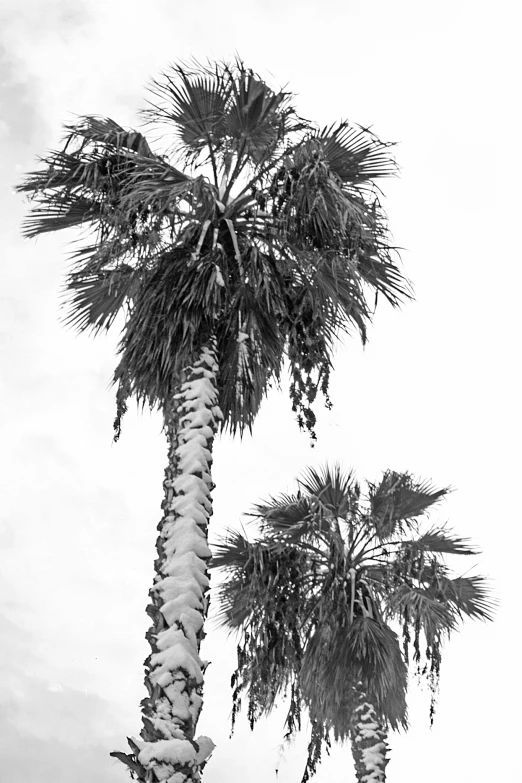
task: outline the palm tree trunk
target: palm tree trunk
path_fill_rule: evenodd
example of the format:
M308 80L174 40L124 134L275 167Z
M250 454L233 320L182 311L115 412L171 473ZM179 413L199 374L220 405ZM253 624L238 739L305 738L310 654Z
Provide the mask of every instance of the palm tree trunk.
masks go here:
M385 768L388 762L386 755L388 747L386 742L387 732L377 716L375 708L362 689L357 688L357 705L352 714L350 736L351 740L352 754L354 759L358 783L383 783L386 779Z
M142 701L143 725L141 736L143 741L129 740L133 755L113 754L125 762L141 783L164 781L168 783L188 783L200 780L200 771L215 746L208 737L195 737L196 726L202 705L203 674L207 664L199 657L199 648L204 635L203 626L207 611L209 582L207 564L211 554L207 542L207 528L212 509L210 493L213 487L211 476L212 444L222 415L218 405L217 374L218 369L214 345L204 348L196 365L187 369L174 403L163 410L168 446L168 465L165 471L163 517L158 527L156 575L149 595L152 603L146 609L153 623L146 636L152 650L145 662L145 682L149 695Z

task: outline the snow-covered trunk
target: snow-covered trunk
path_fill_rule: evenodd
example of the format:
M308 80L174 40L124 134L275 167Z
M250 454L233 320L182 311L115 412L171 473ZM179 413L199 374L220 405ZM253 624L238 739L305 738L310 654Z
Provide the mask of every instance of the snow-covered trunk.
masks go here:
M385 769L388 762L386 755L388 747L386 742L387 732L377 716L375 708L362 690L358 689L357 705L351 719L351 729L350 733L352 753L354 759L358 783L383 783L386 779Z
M168 443L168 465L165 471L163 517L158 526L156 573L147 611L153 623L146 635L152 651L145 663L145 682L149 695L142 701L143 727L140 740L129 740L133 756L115 755L127 763L138 780L143 782L192 783L200 780L200 770L215 746L208 737L195 737L196 726L202 705L203 675L206 665L199 656L199 648L204 635L203 626L207 611L209 582L207 566L210 555L207 540L208 521L212 512L211 493L213 486L211 476L212 444L222 414L218 406L216 351L212 344L203 350L198 361L184 373L180 389L172 406L164 409L165 427Z

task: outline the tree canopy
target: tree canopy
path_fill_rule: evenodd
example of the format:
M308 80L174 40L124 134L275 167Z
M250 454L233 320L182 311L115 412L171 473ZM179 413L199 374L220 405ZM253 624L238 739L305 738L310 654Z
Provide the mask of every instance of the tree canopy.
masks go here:
M64 292L68 322L80 331L109 329L124 312L119 362L114 378L118 385L119 419L131 394L152 405L170 400L181 369L191 362L211 335L217 341L223 426L235 431L251 426L269 384L279 383L285 356L289 363L291 401L301 424L312 431L315 417L311 407L319 389L327 395L333 348L338 334L355 329L364 341L378 294L395 306L411 292L399 268L397 251L391 243L376 181L397 172L389 144L381 141L368 129L343 121L322 128L298 116L290 92L273 89L238 59L231 63L182 63L173 65L153 84L143 118L155 141L108 118L88 115L67 126L63 148L42 158L43 169L28 174L18 189L31 195L34 205L23 229L28 237L63 229L81 229Z
M219 588L220 621L226 628L240 633L237 668L233 679L233 721L246 691L251 727L260 716L270 712L279 696L288 695L287 737L300 728L302 709L307 710L313 727L305 776L314 771L324 742L347 739L353 727L351 722L360 690L365 693L385 727L396 729L408 727L406 699L408 667L411 662L419 675L426 677L432 690L431 719L434 713L443 644L464 618L492 619L493 602L482 575L453 576L445 558L477 554L477 549L466 539L460 538L445 526L427 524L428 511L448 494L448 488L439 488L406 474L387 470L376 484L368 483L365 496L354 476L335 466L321 470L309 469L298 482L298 493L280 495L256 506L251 515L261 527L253 541L233 530L215 546L212 566L225 572Z

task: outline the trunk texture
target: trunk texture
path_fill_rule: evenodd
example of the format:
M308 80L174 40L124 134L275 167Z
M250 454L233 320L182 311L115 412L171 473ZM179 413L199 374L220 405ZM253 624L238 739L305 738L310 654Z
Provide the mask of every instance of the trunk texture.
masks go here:
M195 737L196 726L202 705L203 674L207 664L199 657L199 648L204 635L203 626L207 611L209 582L207 564L211 554L207 542L207 526L212 511L211 498L212 483L211 470L213 440L222 415L218 405L217 374L218 370L214 346L204 348L198 361L186 371L173 405L164 411L168 448L168 466L165 471L163 517L158 527L156 575L149 595L152 603L146 609L153 623L146 635L152 651L145 663L145 682L149 695L142 701L143 725L141 741L128 739L133 755L114 754L128 765L141 783L193 783L200 780L200 771L215 746L208 737Z
M358 783L383 783L386 779L385 769L388 762L386 756L388 748L386 741L387 737L387 732L378 718L374 707L362 690L358 690L357 705L353 713L350 733L352 753L354 759Z

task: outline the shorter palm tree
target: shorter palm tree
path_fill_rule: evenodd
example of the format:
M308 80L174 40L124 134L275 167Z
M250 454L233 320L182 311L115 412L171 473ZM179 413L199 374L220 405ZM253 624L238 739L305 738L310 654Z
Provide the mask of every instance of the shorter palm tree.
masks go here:
M483 576L452 576L445 557L477 553L468 540L457 537L444 526L424 526L428 510L448 493L448 488L438 489L407 474L388 471L363 494L353 475L326 467L322 472L310 468L299 481L296 495L281 495L255 507L252 515L260 524L260 534L254 542L232 530L216 547L212 566L226 571L219 589L221 625L240 632L237 668L233 676L233 724L244 692L248 693L248 717L252 728L259 717L270 712L278 695L288 695L287 738L300 729L302 711L307 710L312 728L303 783L316 771L323 747L329 748L331 734L336 741L350 740L359 783L381 783L385 777L388 730L407 728L406 694L409 663L428 680L432 693L430 717L433 721L443 642L465 617L491 620L493 604Z

